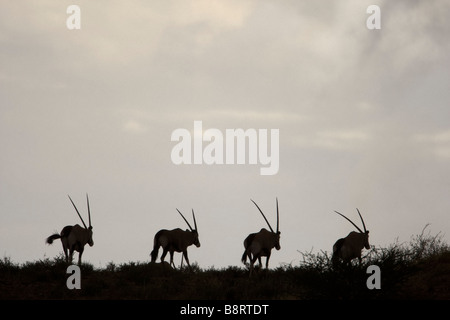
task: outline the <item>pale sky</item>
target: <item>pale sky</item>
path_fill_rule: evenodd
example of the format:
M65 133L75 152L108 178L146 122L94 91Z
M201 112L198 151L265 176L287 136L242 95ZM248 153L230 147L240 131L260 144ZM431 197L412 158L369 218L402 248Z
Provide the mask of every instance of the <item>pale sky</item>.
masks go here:
M450 59L450 3L446 1L247 1L243 0L165 1L46 1L3 1L0 5L0 255L19 262L55 257L63 251L59 240L49 247L44 238L68 225L81 224L67 196L71 196L87 221L85 194L89 192L95 246L86 248L82 258L100 268L110 262L149 261L155 233L161 229L188 228L176 211L176 207L191 221L190 209L195 209L201 246L188 248L190 260L202 267L242 266L243 239L267 225L250 199L256 200L274 228L276 223L275 197L279 197L281 250L272 252L270 268L285 263L299 264L301 256L297 251L331 251L333 243L355 228L333 211L340 211L361 226L356 209L361 211L370 234L370 244L379 247L417 235L428 222L431 234L442 233L448 242L450 233ZM180 127L192 131L195 121L202 121L203 129L279 129L279 172L273 176L260 175L260 165L174 165L171 160L171 133ZM67 7L75 2L81 8L81 30L66 29ZM366 28L367 6L377 4L381 9L381 30L370 30Z

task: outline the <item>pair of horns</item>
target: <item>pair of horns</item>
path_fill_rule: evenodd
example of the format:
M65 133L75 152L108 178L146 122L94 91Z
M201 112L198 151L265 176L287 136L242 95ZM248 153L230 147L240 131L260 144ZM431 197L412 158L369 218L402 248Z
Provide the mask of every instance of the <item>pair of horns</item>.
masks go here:
M77 208L72 200L69 195L68 196L76 211L83 224L86 229L88 229L88 228L82 218ZM91 228L91 219L90 210L88 194L86 194L87 202L88 213L89 223L89 228Z
M360 213L359 209L358 208L356 209L359 215L363 225L364 231L364 232L354 223L348 218L342 214L336 211L335 212L340 215L346 219L351 223L357 228L359 232L363 233L367 232L365 224L361 214Z
M178 209L176 209L178 212L182 217L185 221L189 227L191 231L197 231L197 226L194 212L193 208L192 211L193 218L195 229L193 229L187 220L183 215Z
M271 232L275 233L272 228L264 214L258 205L251 199L250 199L256 206L262 215L264 219L268 225L271 231ZM279 214L278 203L278 199L276 198L277 216L277 224L276 233L280 232L279 231Z

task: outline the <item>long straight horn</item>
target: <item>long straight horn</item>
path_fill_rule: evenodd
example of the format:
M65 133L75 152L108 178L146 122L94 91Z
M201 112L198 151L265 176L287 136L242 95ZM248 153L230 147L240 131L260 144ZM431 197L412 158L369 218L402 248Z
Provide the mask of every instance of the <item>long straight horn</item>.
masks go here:
M72 200L69 195L68 196L76 211L83 224L86 229L87 229L86 225L83 220L77 208Z
M88 215L89 221L89 227L92 227L91 223L91 219L90 210L89 201L88 194L86 194L87 200Z
M278 204L278 200L276 197L277 212L277 234L279 231L279 213Z
M194 222L195 230L197 231L198 230L197 227L195 216L194 211L192 208L192 213Z
M342 214L336 211L335 212L340 215L346 219L351 223L362 233L364 232L354 223L348 218Z
M182 217L185 221L189 227L191 231L194 231L190 224L189 223L186 219L178 209L176 209L178 212Z
M271 231L271 232L275 233L274 232L268 221L262 211L256 203L251 199L251 200L256 206L262 215L269 227Z
M364 221L361 214L360 213L359 209L357 207L357 211L359 215L363 225L364 231L365 232L367 232Z

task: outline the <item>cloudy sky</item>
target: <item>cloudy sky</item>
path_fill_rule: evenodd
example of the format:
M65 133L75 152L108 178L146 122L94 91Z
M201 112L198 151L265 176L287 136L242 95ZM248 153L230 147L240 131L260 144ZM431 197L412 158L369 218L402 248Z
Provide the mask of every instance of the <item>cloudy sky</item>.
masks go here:
M448 242L450 234L450 64L449 25L450 5L447 1L263 1L242 0L148 1L3 1L0 5L0 255L19 263L57 256L63 251L59 242L49 246L43 243L46 237L80 221L67 197L68 193L86 217L85 193L89 193L95 245L86 249L83 258L100 268L111 262L148 261L157 230L187 227L174 208L180 209L191 220L190 209L195 209L202 247L189 249L190 260L201 267L239 265L245 236L267 226L250 199L256 200L274 227L276 222L275 197L279 198L281 250L273 252L270 266L301 262L299 251L330 251L334 242L354 229L350 224L332 211L338 210L361 225L355 208L361 209L374 246L407 241L430 223L430 233L442 233ZM175 165L171 159L171 132L180 127L193 132L194 120L202 121L203 129L279 129L279 172L271 176L260 175L260 165ZM381 30L366 29L367 8L372 3L381 7ZM75 2L81 9L81 30L68 30L66 8Z

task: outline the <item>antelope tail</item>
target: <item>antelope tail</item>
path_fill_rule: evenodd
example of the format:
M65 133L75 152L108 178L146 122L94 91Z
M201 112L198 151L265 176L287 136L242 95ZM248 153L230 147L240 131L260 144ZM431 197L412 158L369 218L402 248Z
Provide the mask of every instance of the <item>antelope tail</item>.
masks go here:
M247 256L246 249L243 254L241 259L242 263L244 263L245 265L247 258Z
M333 266L336 266L339 260L339 254L344 243L344 240L346 240L342 238L338 240L333 247L332 262Z
M150 256L151 254L151 262L155 262L157 258L159 249L159 246L155 246L153 250L152 249Z
M245 249L243 254L241 258L242 263L245 264L246 264L247 260L247 255L248 257L247 250L248 249Z
M62 238L61 237L61 235L56 233L57 234L54 234L50 236L46 239L46 243L48 244L52 244L54 240Z
M344 243L345 240L346 239L342 238L338 240L335 244L333 248L333 254L338 254L340 251Z
M154 244L153 249L150 254L151 258L151 262L155 262L157 258L160 245L159 242L159 235L157 234L154 239Z

